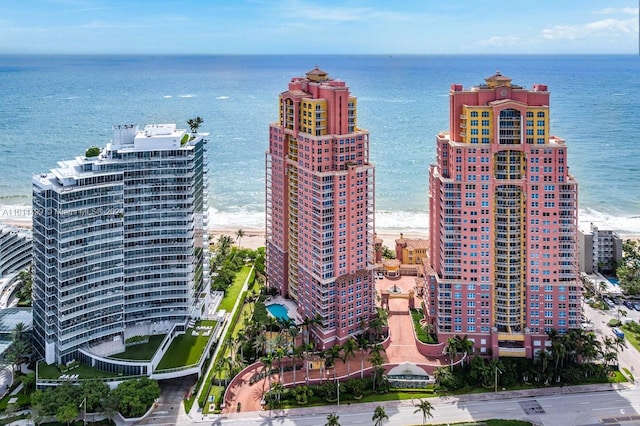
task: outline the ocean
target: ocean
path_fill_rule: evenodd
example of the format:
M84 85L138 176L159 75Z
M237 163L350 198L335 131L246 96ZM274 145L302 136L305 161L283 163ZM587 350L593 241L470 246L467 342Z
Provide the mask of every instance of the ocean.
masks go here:
M435 160L435 134L448 128L448 89L455 82L471 88L498 70L519 85L529 88L536 83L547 84L551 93L551 133L567 140L570 171L579 181L579 222L634 235L640 234L640 96L640 57L631 55L563 56L502 55L498 56L397 56L393 55L287 56L0 56L0 220L27 214L31 201L31 175L55 168L58 161L81 155L90 146L103 146L110 140L112 124L176 123L186 128L186 120L196 116L205 118L200 132L209 132L210 228L261 229L264 225L264 175L269 123L278 119L278 94L286 90L290 79L318 66L333 78L343 80L358 99L358 126L370 131L370 157L376 165L376 228L389 231L426 232L428 225L428 165Z

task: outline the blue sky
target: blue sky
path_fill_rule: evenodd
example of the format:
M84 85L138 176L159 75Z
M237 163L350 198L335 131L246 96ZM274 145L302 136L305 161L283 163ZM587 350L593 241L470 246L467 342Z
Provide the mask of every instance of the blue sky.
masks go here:
M190 54L473 54L519 53L528 54L639 53L638 0L558 0L516 1L492 0L354 0L348 1L272 0L3 0L0 18L0 54L15 53L167 53Z

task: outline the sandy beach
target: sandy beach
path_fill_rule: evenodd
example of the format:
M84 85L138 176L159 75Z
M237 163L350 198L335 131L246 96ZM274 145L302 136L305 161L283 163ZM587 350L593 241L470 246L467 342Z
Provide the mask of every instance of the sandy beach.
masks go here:
M244 235L240 240L240 245L246 248L255 249L265 246L265 230L256 228L242 228ZM395 240L400 238L400 232L386 229L378 229L377 237L383 240L382 245L387 247L393 251L395 248ZM209 229L210 241L215 242L220 236L225 235L230 236L235 243L236 241L236 235L239 228L232 229L230 228L215 228ZM32 225L31 218L20 218L12 217L10 218L0 218L0 223L16 226L25 229L30 229ZM415 231L403 233L403 238L414 239L429 239L428 230L426 229L422 232ZM640 235L618 233L623 240L630 239L640 242Z
M240 240L240 245L246 248L255 249L265 246L265 230L256 228L242 228L244 235ZM385 230L378 230L377 237L383 239L383 245L393 250L395 247L395 240L400 238L400 233L395 231ZM215 242L221 236L226 235L231 237L235 243L237 239L236 235L239 228L232 229L230 228L215 228L209 229L210 241ZM30 229L32 225L31 218L19 218L13 217L11 218L0 218L0 223L16 226L25 229ZM424 232L415 232L403 233L404 238L413 238L428 239L428 233L426 228Z
M258 229L243 229L244 235L240 240L240 245L246 248L257 249L258 247L265 246L265 231ZM382 230L377 233L377 237L383 240L382 245L387 247L393 251L395 248L395 240L400 238L400 233L387 230ZM209 229L210 241L215 242L220 236L225 235L232 237L235 242L238 229ZM403 233L404 238L428 239L428 233L425 229L424 233L418 233L414 232L410 233Z

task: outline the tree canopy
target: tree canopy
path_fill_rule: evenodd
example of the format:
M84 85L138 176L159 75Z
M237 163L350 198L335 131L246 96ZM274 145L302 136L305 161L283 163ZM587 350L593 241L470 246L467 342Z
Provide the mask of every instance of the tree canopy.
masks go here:
M625 294L633 296L640 294L640 246L637 241L627 240L623 244L623 258L616 272L620 286Z

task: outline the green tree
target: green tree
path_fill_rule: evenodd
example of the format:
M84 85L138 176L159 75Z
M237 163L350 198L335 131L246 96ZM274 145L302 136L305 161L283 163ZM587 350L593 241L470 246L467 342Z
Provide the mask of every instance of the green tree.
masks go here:
M327 421L325 424L325 426L340 426L339 420L339 416L338 416L335 414L328 414L327 417Z
M373 380L372 382L373 390L375 393L377 379L381 372L381 368L384 362L384 360L379 352L375 352L372 350L369 360L372 365L373 369Z
M384 420L388 420L389 418L383 406L377 406L374 411L373 418L372 416L372 421L374 421L374 426L382 426Z
M357 344L353 338L349 338L344 344L342 348L344 358L347 364L347 377L350 377L350 358L355 358L355 351L357 348Z
M269 392L270 396L271 398L271 396L275 397L275 401L278 405L279 407L281 400L281 396L285 389L282 383L280 382L275 382L271 387Z
M119 411L119 402L117 398L114 393L110 392L110 393L106 395L104 399L100 403L100 408L99 412L107 418L112 420Z
M395 251L394 251L390 249L386 246L382 246L382 257L386 259L394 259L395 257Z
M197 133L199 129L199 127L203 124L204 120L204 119L198 116L197 117L190 119L187 120L187 124L189 127L192 133Z
M325 368L329 368L333 367L334 377L334 381L336 378L336 368L335 363L336 359L341 359L341 353L342 349L340 345L336 344L330 348L324 353L325 359Z
M21 306L31 306L32 288L32 270L30 267L29 269L22 271L17 275L20 281L20 287L18 291L18 296Z
M130 380L120 383L117 388L113 391L118 400L121 414L125 417L140 417L146 412L160 395L160 389L157 382L146 377L136 380Z
M370 343L366 338L364 333L358 337L358 338L357 342L359 351L360 351L361 357L361 379L364 378L364 365L365 355L370 345Z
M236 238L237 246L240 247L240 242L242 238L243 237L245 236L245 232L241 229L238 229L236 232Z
M619 285L625 294L633 296L640 294L640 246L637 241L627 240L623 244L623 257L616 271L616 274L619 280Z
M58 421L62 423L66 423L68 425L78 416L79 410L75 403L67 403L67 404L60 406L56 412L55 416Z
M110 389L108 385L102 381L95 379L93 380L83 381L80 386L80 391L83 397L86 398L86 407L83 408L88 412L100 412L102 401L106 399L110 392Z
M433 418L431 411L435 409L429 401L420 399L418 403L414 404L414 407L418 407L417 408L414 412L414 414L420 412L422 413L423 419L423 425L426 425L427 417L432 418Z

